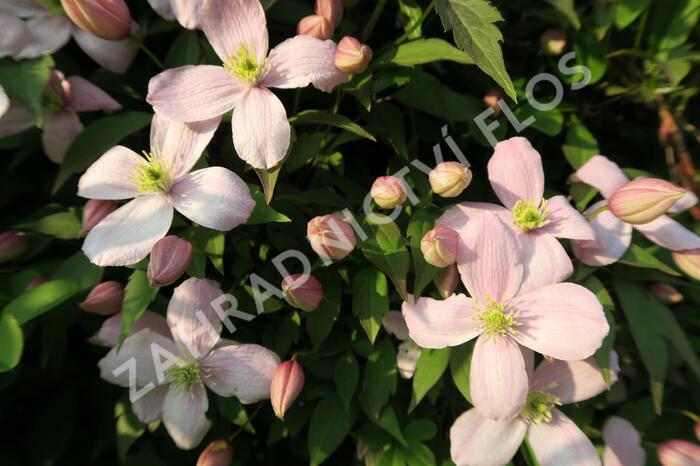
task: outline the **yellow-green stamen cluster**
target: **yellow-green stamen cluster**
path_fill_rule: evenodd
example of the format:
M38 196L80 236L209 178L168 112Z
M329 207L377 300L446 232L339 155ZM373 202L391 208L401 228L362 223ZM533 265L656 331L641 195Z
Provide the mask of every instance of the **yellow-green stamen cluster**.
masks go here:
M234 55L229 58L224 64L224 68L237 78L245 82L255 83L259 77L263 68L262 63L258 63L258 60L255 54L251 52L247 46L243 44Z
M497 336L505 336L509 334L516 334L515 326L520 325L516 319L517 315L512 311L506 312L507 306L492 300L488 300L484 310L478 314L477 318L480 322L479 328L490 338Z
M518 200L512 210L513 221L521 230L526 231L542 227L549 223L548 217L550 213L547 207L547 201L543 200L539 207L532 201Z
M167 192L170 188L172 181L168 168L161 159L151 154L143 152L147 160L138 166L135 181L137 187L140 192Z
M170 379L173 386L187 390L189 390L192 386L201 382L200 368L196 362L192 362L185 364L172 366L166 370L166 376Z
M552 420L552 409L556 406L561 405L560 401L556 396L544 391L530 391L528 394L526 403L520 414L521 418L528 424L539 424L543 422L547 423Z

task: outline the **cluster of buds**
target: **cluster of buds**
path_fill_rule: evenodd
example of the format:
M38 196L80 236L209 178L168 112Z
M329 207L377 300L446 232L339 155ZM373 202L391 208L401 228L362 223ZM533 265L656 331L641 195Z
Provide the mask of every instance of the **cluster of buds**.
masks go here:
M399 178L392 176L383 176L377 178L371 187L370 194L374 201L380 208L391 209L405 202L407 195L402 182Z
M288 360L278 365L272 377L270 393L270 398L273 409L276 415L279 419L283 419L286 412L298 397L304 385L305 378L302 366L295 360Z
M158 287L167 286L173 283L182 276L189 266L192 259L192 245L187 241L171 235L167 236L156 242L151 251L147 273L151 287Z
M436 226L435 228L427 232L423 237L421 241L421 250L426 262L436 267L443 268L447 267L455 263L457 256L459 238L459 234L452 229L441 226Z
M687 194L686 190L665 180L649 178L639 178L629 182L620 188L609 198L608 205L611 212L617 217L627 223L634 224L647 224L669 211L674 205L678 201Z
M323 216L318 216L309 221L307 228L307 237L314 252L324 259L337 260L341 260L347 256L355 247L356 243L356 239L351 226L347 222L332 215L327 215Z
M322 285L316 278L311 275L295 274L284 278L282 284L285 300L292 306L307 312L311 312L317 308L324 297Z
M342 18L343 10L343 4L342 0L316 0L315 9L315 14L301 19L297 27L297 33L300 35L308 35L323 40L330 39L333 35L335 29Z
M469 168L458 162L450 161L452 162L443 162L437 165L429 174L429 181L432 191L441 197L452 198L460 195L469 185L472 179L472 173Z
M84 311L106 316L112 315L121 311L124 297L124 288L122 284L116 281L105 281L95 286L89 293L85 300L78 305Z
M132 22L130 11L124 0L60 0L65 13L77 27L88 33L100 38L108 40L120 40L128 36L131 30Z

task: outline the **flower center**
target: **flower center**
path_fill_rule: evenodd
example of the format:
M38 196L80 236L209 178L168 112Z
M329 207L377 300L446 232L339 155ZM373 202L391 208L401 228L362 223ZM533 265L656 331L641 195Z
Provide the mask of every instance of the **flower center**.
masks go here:
M545 391L529 391L526 402L520 414L521 418L528 424L539 424L543 422L547 423L552 420L552 409L556 406L561 404L560 400L555 396Z
M64 104L62 99L58 92L50 86L47 87L41 96L41 105L42 109L46 112L52 112L57 111L63 108Z
M143 152L147 160L137 167L136 179L135 182L140 192L159 192L166 193L170 188L172 180L167 167L163 161L151 154Z
M506 312L507 305L489 299L483 311L476 317L480 322L480 329L490 338L497 336L505 336L509 334L514 334L519 333L513 328L520 324L516 319L517 313L510 311Z
M518 200L512 210L513 221L521 230L526 231L542 227L549 223L548 217L550 213L547 207L547 201L543 200L539 207L532 201Z
M246 44L242 44L236 53L229 58L228 61L224 62L224 68L240 80L255 83L261 73L263 68L262 63L258 63L256 55L252 53Z
M195 362L191 362L183 365L176 365L171 367L166 370L166 376L171 380L171 384L177 387L180 387L189 390L191 386L201 382L201 377L199 365Z

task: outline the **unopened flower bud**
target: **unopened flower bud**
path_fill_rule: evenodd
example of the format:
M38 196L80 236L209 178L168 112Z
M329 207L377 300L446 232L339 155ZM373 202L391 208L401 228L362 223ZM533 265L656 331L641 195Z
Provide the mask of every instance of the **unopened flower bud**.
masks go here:
M48 278L42 277L35 277L29 281L25 287L25 291L28 291L34 288L50 281Z
M304 17L300 20L297 26L297 34L310 36L322 40L326 40L331 38L333 34L333 26L327 19L319 15L313 15Z
M85 311L101 315L111 315L121 311L124 294L124 288L121 283L114 281L106 281L95 286L90 292L84 301L79 304L80 308Z
M495 114L499 114L501 110L498 104L499 101L504 98L503 92L498 88L492 88L485 93L483 97L483 103L489 107L494 110Z
M192 245L188 241L181 239L176 236L171 235L163 238L156 243L151 250L147 273L151 287L160 287L169 285L173 283L182 276L189 266L192 259Z
M648 178L640 178L629 182L617 190L608 200L608 205L611 212L622 221L632 224L646 224L664 214L680 199L685 195L687 191L665 180Z
M288 360L278 365L273 375L271 383L270 397L272 406L275 413L278 418L283 419L286 412L296 399L300 393L304 385L304 373L301 365L295 360Z
M443 268L448 266L454 264L457 256L459 235L455 230L441 226L437 226L425 234L421 241L421 250L424 256L426 262L436 267Z
M700 249L691 249L693 250L677 251L673 251L671 254L672 258L677 266L685 273L689 276L697 280L700 280Z
M546 55L557 56L562 54L567 44L566 32L560 29L548 29L540 36L540 44L542 49Z
M197 461L196 466L229 466L233 456L233 451L231 445L225 440L217 440L210 443L201 453Z
M17 258L26 252L29 245L26 235L16 232L8 231L6 232L0 233L0 262L7 262Z
M77 27L90 34L99 38L110 40L119 40L128 36L131 29L132 21L129 9L124 0L61 0L61 3L67 15Z
M660 463L664 466L696 466L700 465L700 446L684 440L668 440L657 445L657 456Z
M459 278L459 274L456 263L444 268L433 280L441 296L445 299L453 294L458 284Z
M384 176L376 178L371 188L370 193L374 201L380 208L391 209L403 203L406 199L407 195L402 182L399 178L392 176Z
M458 162L450 161L452 162L443 162L437 165L429 174L429 180L432 191L442 197L449 198L455 197L461 194L471 182L472 178L472 173L469 168Z
M700 419L697 421L696 421L694 429L696 437L700 442Z
M684 298L682 294L674 287L667 283L659 282L655 282L648 285L648 290L657 298L663 302L667 304L674 304L682 302Z
M314 217L307 225L307 234L311 247L320 257L335 260L341 260L347 256L354 248L356 244L356 239L351 226L346 222L332 215Z
M336 28L341 19L343 14L343 4L342 0L316 0L315 9L315 14L325 18L329 21L333 28Z
M358 74L364 72L367 68L372 58L373 53L371 48L365 44L361 44L357 39L346 35L338 44L335 56L335 66L342 71L352 74Z
M282 287L286 301L293 307L309 312L315 310L319 305L323 297L323 289L321 284L316 278L311 275L296 274L285 277L282 283Z
M99 223L108 215L116 210L118 206L114 201L108 200L91 199L86 202L83 212L82 223L82 233L86 234Z
M412 378L415 373L416 367L422 351L412 340L407 340L399 345L397 355L397 369L402 378L407 379Z

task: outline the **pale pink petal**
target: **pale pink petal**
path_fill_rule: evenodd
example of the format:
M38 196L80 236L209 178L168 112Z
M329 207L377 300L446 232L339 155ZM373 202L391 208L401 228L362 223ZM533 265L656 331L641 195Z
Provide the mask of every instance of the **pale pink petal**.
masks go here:
M290 141L291 130L283 104L274 94L265 88L255 87L249 90L245 97L235 108L232 118L232 126L234 146L239 157L255 168L264 169L270 169L278 165L286 156Z
M234 172L222 167L211 167L195 171L177 181L169 193L170 199L176 210L192 221L203 226L220 231L228 231L241 224L246 222L255 207L255 203L246 184Z
M311 84L315 87L325 92L330 92L338 85L349 80L349 75L335 67L335 56L337 45L331 40L322 40L306 35L298 35L283 42L271 50L267 63L269 67L260 84L267 87L288 88L301 88Z
M30 19L25 23L31 31L32 35L32 41L23 48L14 58L21 59L34 58L54 53L61 48L69 41L72 28L72 24L64 15L57 15L41 14Z
M541 202L544 190L544 175L540 153L535 150L527 139L523 137L513 137L497 144L494 153L488 163L488 175L493 189L500 200L508 209L512 209L518 200L533 201L537 206Z
M60 164L63 160L68 149L77 136L83 131L83 127L77 114L71 111L44 112L44 125L42 135L42 144L45 152L49 159L55 163Z
M430 298L420 298L413 304L409 301L405 301L402 306L402 310L409 332L410 338L418 345L425 348L443 348L447 346L457 346L476 337L480 332L473 307L473 301L462 294L456 294L444 300L437 300Z
M107 111L113 111L121 109L121 105L104 91L87 80L79 76L69 76L66 80L67 85L64 85L65 100L65 105L67 109L77 112L85 112L102 110Z
M171 178L177 179L187 174L200 158L204 150L211 140L220 122L220 117L202 121L186 123L170 119L158 113L154 113L151 125L150 138L151 151L155 156L164 161L169 170Z
M33 36L31 31L24 21L12 15L3 14L0 10L0 58L8 56L15 56L24 48L32 42Z
M175 19L173 8L171 4L171 0L147 0L149 5L155 10L158 15L167 20L171 20ZM195 3L200 3L198 2L192 2Z
M483 334L477 339L472 356L470 371L470 392L474 406L482 416L496 420L506 420L511 419L521 411L525 404L528 392L528 376L523 355L517 343L508 337L495 336L490 338Z
M402 313L398 311L389 311L384 317L382 321L382 325L387 332L388 333L394 335L398 340L405 341L409 339L409 331Z
M1 120L4 114L9 110L10 106L10 102L9 98L4 90L4 89L0 84L0 118Z
M510 304L511 308L517 315L516 320L521 324L516 327L517 333L512 337L521 344L544 355L568 361L584 359L592 355L601 346L603 339L609 332L609 327L600 303L594 294L582 286L571 283L559 283L546 286L516 297Z
M472 298L483 304L488 300L503 301L510 299L518 291L523 275L523 266L520 259L521 248L515 233L492 213L486 211L470 220L470 227L462 229L460 233L461 242L458 251L458 268L463 282Z
M607 386L602 376L600 368L592 357L584 360L572 361L555 360L551 362L543 360L535 371L531 385L531 390L545 391L557 397L562 404L568 404L583 401L595 397L606 390ZM611 382L615 383L619 369L617 354L612 351L610 359L610 366L613 376Z
M158 421L162 418L162 412L165 399L169 389L168 385L163 385L157 387L138 399L132 402L132 410L141 423L147 424Z
M632 232L632 226L618 219L610 211L606 210L595 215L590 223L596 234L596 240L585 240L581 241L573 240L571 243L574 254L584 264L592 266L604 266L614 263L623 256L631 244ZM587 217L606 205L606 201L599 201L588 208L583 214Z
M600 466L601 462L596 450L591 442L575 423L557 409L552 409L552 421L529 426L528 441L540 466Z
M105 40L92 35L77 28L73 28L73 37L81 49L98 64L107 70L116 73L125 73L131 64L138 52L138 45L133 41L128 38L120 40ZM136 27L135 24L132 29Z
M203 359L219 340L222 329L222 321L211 304L218 302L222 295L222 291L215 283L207 279L189 278L175 288L167 310L167 320L175 341L180 348L182 354L189 354L195 359Z
M9 107L0 118L0 138L20 133L21 132L34 126L34 119L32 115L25 107L18 103L13 101L10 101Z
M629 180L616 163L601 155L597 155L592 158L577 171L572 178L573 181L579 181L594 187L599 190L602 196L606 198L610 197L615 191L626 184Z
M511 211L499 205L490 203L478 202L463 202L448 209L437 219L436 224L445 227L458 231L469 226L469 221L484 211L490 211L497 215L506 225L514 227L512 220L512 215Z
M258 63L263 63L267 55L268 49L268 35L264 10L259 0L202 0L200 10L200 20L202 29L210 43L221 60L225 62L240 53L242 49L246 49L256 57Z
M201 1L185 0L170 0L174 16L182 26L188 29L196 29L200 27L199 14L201 3Z
M605 442L605 447L603 455L603 466L644 466L646 463L646 454L644 450L641 446L641 439L639 433L630 422L622 418L615 416L611 416L606 422L603 428L603 438Z
M234 396L243 404L255 403L270 397L270 387L273 373L280 362L279 357L273 352L261 346L253 344L236 344L216 348L199 364L204 383L215 393L224 397Z
M42 14L46 14L47 10L43 5L34 0L4 0L0 5L0 12L14 15L22 18L26 18Z
M210 427L210 421L205 417L208 409L208 400L206 390L200 382L187 388L172 385L168 391L163 404L162 417L163 424L176 445L180 448L187 450L195 448L203 439Z
M648 239L654 243L664 248L674 251L686 250L700 248L700 237L666 215L663 215L649 223L641 225L634 225L634 227Z
M450 430L451 456L453 462L458 466L470 466L474 465L487 466L501 466L509 462L518 450L527 432L527 424L518 418L507 421L496 421L482 417L476 409L470 409L457 418Z
M573 265L565 249L555 237L548 233L535 230L518 235L522 245L522 262L524 270L520 293L524 293L531 290L535 290L543 286L564 281L573 273Z
M109 347L117 346L122 326L122 313L118 312L105 320L96 334L90 338L90 342L94 344ZM150 311L145 311L134 324L128 336L131 336L146 328L172 339L172 336L166 320L163 316Z
M114 200L134 198L138 193L135 179L139 165L145 163L144 159L128 148L121 146L114 146L93 163L78 181L78 195L84 198Z
M551 222L538 230L549 233L557 237L562 238L581 240L595 240L595 233L586 218L580 213L568 202L564 196L558 195L547 200L547 208L551 214L546 218Z
M160 196L156 195L138 197L118 209L106 217L88 233L82 248L85 253L94 264L102 266L119 266L135 264L148 255L155 243L166 235L171 225L173 214L172 206Z
M668 213L679 213L689 209L697 205L698 201L698 197L692 192L688 191L668 210Z
M236 103L245 87L221 66L201 65L188 65L164 71L152 78L149 82L147 100L154 108L155 112L160 113L173 120L189 122L206 120L218 117L232 109Z

